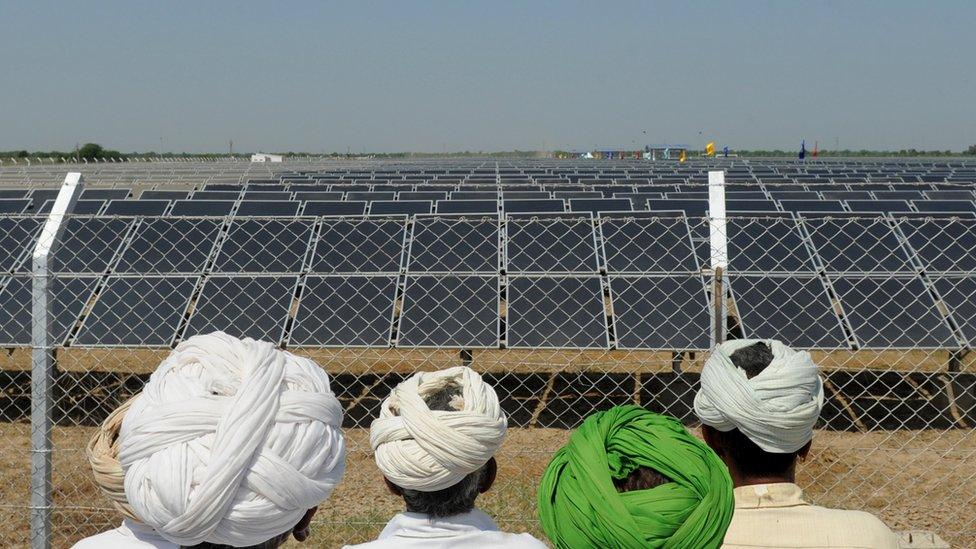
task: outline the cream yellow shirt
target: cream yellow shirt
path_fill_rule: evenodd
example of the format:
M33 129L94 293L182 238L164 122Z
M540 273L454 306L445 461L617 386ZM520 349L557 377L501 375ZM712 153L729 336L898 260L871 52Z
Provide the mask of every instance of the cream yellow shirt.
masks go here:
M803 500L801 489L794 483L774 483L744 486L734 489L735 509L730 526L725 536L723 547L730 548L822 549L833 548L858 549L898 549L900 545L897 536L879 519L867 512L831 509L811 505Z

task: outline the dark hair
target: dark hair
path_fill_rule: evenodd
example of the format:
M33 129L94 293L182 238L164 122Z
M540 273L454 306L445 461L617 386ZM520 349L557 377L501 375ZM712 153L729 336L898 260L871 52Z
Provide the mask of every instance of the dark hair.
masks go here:
M770 453L762 449L738 429L722 432L712 429L722 446L734 462L739 471L749 476L772 475L785 475L795 463L797 452L789 453ZM773 359L772 351L766 343L759 342L733 352L730 356L732 363L746 373L747 377L751 379L763 371Z
M456 484L438 491L426 492L410 489L400 488L408 512L424 514L434 518L446 517L469 512L474 509L475 500L479 494L483 478L487 470L487 464L478 470L469 474ZM425 398L425 402L430 410L455 410L459 409L453 402L462 396L461 387L455 383L451 383L430 394Z
M618 492L626 492L650 489L673 481L657 471L648 467L639 466L626 477L621 479L614 479L613 482Z

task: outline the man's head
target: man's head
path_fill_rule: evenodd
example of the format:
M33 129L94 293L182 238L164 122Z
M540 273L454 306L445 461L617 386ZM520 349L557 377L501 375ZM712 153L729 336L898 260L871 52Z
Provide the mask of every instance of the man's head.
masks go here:
M727 469L713 451L689 433L676 419L656 414L636 406L621 406L589 416L571 436L569 443L556 453L543 474L538 493L539 518L548 537L559 548L592 547L719 547L732 517L733 506L732 485Z
M124 508L130 517L155 529L163 537L184 547L277 547L291 535L304 540L317 505L328 498L344 472L345 447L341 430L342 408L330 388L328 376L313 362L276 349L271 343L235 338L219 332L190 338L179 345L151 376L142 393L128 403L124 414L112 414L116 422L103 428L89 448L96 474L107 493L117 501L119 484L124 488ZM117 466L106 468L107 448L117 454ZM122 477L103 483L99 477L114 470Z
M715 349L702 372L701 389L695 400L695 409L703 423L702 430L705 440L729 466L737 485L759 482L793 481L796 459L805 457L810 449L813 428L823 404L823 388L816 367L808 353L794 351L777 341L738 340L725 343Z
M385 477L388 488L404 499L407 511L435 517L444 517L468 512L473 509L476 497L490 488L496 475L497 466L493 455L503 440L507 429L507 421L499 406L496 393L471 368L457 367L438 372L418 373L397 386L382 405L380 417L372 423L370 437L377 465Z

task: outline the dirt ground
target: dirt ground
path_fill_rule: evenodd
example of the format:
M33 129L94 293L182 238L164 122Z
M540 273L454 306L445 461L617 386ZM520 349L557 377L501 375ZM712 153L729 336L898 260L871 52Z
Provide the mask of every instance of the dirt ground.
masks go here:
M932 529L956 546L965 546L976 538L976 477L971 466L976 456L976 432L964 430L855 433L819 432L810 458L799 469L799 483L807 488L808 500L821 505L862 509L879 515L893 530ZM329 502L321 506L314 523L310 547L333 547L374 538L387 519L400 509L401 502L387 493L368 453L368 434L363 428L346 431L349 450L346 477ZM552 453L567 440L569 431L553 429L512 429L499 455L500 471L496 485L478 504L495 517L503 529L529 532L542 537L534 512L535 487ZM80 427L58 427L55 432L54 477L55 500L54 525L54 547L69 547L74 541L115 525L119 520L92 482L82 449L93 429ZM28 539L29 425L0 423L0 435L6 443L0 455L0 547L26 547Z

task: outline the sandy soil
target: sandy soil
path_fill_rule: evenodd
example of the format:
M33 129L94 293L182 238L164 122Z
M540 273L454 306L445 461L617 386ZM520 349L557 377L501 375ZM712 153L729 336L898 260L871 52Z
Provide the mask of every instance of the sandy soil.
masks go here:
M937 532L959 547L976 538L976 479L971 468L976 455L976 431L955 430L858 433L818 432L812 457L799 468L800 483L807 487L808 499L822 505L863 509L879 515L894 529L929 529ZM329 503L321 507L314 524L313 544L304 546L332 547L373 538L388 518L400 508L400 502L386 492L368 453L367 432L361 428L347 431L349 451L347 476ZM478 502L506 529L541 534L534 513L535 487L550 456L568 438L569 431L553 429L513 429L498 457L501 468L497 485ZM56 509L53 517L56 547L67 547L80 538L111 527L119 521L90 479L82 448L93 430L80 427L58 427L55 433L54 480ZM23 547L27 545L29 428L27 424L0 424L0 434L6 442L0 458L0 547Z

